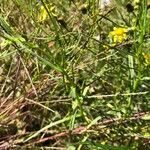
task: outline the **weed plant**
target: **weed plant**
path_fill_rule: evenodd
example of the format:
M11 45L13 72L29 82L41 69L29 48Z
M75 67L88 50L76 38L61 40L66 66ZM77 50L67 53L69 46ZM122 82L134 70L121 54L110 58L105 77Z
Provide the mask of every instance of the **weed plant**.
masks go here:
M0 149L37 149L82 150L133 150L146 150L150 149L150 130L149 132L150 108L150 49L150 21L149 0L114 0L110 1L98 0L57 0L53 1L43 0L0 0L0 104Z

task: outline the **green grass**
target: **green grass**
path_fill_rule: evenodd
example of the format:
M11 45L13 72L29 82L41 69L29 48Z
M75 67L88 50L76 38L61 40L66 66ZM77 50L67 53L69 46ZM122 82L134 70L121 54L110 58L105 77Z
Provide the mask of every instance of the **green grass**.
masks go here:
M134 2L121 0L113 0L111 4L105 8L101 9L99 4L101 0L90 0L80 1L62 0L51 2L44 0L6 0L1 0L0 9L0 45L1 43L0 57L0 147L4 148L8 147L14 149L44 149L92 150L130 150L149 149L150 135L149 126L150 114L149 112L150 106L149 102L150 98L150 48L150 11L147 6L148 0L142 0L138 3L134 4ZM130 11L127 6L131 7Z

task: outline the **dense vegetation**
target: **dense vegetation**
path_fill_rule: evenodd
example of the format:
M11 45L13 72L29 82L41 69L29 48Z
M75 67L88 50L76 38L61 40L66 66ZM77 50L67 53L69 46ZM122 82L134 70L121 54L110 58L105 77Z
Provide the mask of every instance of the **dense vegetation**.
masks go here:
M82 150L139 150L146 150L150 149L150 131L149 127L150 113L150 89L150 18L149 1L145 0L112 0L111 2L102 0L57 0L53 1L47 0L0 0L0 104L0 149L35 149Z

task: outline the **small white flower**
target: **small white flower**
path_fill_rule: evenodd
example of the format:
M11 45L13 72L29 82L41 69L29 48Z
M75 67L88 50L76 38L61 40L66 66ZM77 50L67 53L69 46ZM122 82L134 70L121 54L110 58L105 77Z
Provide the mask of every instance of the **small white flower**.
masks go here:
M110 5L112 0L100 0L100 7L101 9L105 9L106 7Z
M100 35L99 35L95 37L95 40L100 41L101 39Z

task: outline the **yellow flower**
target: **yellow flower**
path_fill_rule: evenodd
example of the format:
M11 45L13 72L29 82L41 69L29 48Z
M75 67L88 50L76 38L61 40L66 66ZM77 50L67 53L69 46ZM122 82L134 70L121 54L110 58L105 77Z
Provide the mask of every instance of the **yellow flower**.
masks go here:
M144 55L145 63L146 66L150 65L150 53Z
M103 48L107 50L110 48L106 45L103 45Z
M46 5L47 11L43 5L40 7L40 13L38 17L39 22L42 22L46 20L48 16L47 9L48 11L50 14L51 15L56 17L57 15L56 14L56 10L55 6L54 6L51 4L46 4L45 7Z
M127 34L126 34L128 31L128 29L119 27L119 28L114 27L113 32L112 30L109 34L109 37L111 37L114 43L122 43L126 38L127 40Z
M137 10L139 9L139 5L140 1L138 0L134 0L133 5L134 3L134 9Z
M134 0L133 3L135 4L137 4L141 1L139 0Z

